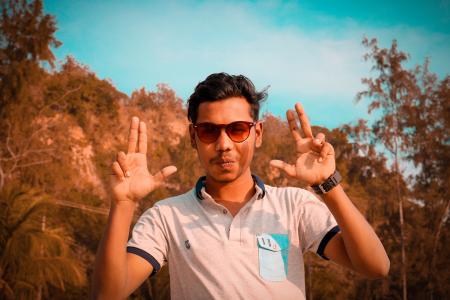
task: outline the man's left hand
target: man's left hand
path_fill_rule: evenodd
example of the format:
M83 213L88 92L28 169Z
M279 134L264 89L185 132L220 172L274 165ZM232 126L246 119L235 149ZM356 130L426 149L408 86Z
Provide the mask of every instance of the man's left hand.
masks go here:
M298 179L310 185L320 184L328 178L335 170L335 154L332 145L325 141L325 134L319 133L314 137L306 114L301 104L296 102L295 108L305 137L301 137L294 111L288 110L286 114L290 130L295 141L297 158L295 164L289 164L280 160L271 160L269 165L283 170L290 176Z

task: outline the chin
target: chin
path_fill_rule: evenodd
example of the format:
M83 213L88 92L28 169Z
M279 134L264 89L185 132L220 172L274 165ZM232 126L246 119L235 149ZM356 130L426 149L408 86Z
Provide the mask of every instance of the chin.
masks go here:
M211 172L209 175L214 181L222 183L227 183L231 182L235 180L239 177L239 174L237 174L234 172Z

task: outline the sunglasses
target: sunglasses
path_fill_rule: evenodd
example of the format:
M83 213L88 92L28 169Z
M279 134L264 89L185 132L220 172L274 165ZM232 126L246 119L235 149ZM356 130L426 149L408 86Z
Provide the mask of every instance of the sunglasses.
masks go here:
M230 139L234 142L240 143L245 141L249 137L251 128L258 123L253 122L243 121L238 121L227 124L200 123L192 125L198 137L202 142L207 143L212 143L217 140L221 133L221 129L224 128L226 133Z

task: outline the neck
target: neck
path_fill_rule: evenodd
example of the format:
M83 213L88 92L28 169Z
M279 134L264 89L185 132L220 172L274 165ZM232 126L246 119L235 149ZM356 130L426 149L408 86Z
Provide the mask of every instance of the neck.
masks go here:
M213 199L219 202L231 202L242 203L250 200L256 191L254 185L254 181L251 175L250 169L241 176L235 180L231 182L219 182L215 180L208 176L206 178L206 184L205 188L207 193L213 197Z

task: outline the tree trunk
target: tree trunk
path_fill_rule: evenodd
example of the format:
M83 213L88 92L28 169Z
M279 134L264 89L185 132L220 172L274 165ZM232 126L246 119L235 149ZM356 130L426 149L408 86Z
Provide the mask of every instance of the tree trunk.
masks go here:
M398 159L398 153L397 138L395 138L395 162L396 182L397 196L399 208L400 233L401 237L401 265L402 291L402 299L407 300L407 285L406 264L405 241L404 227L403 208L403 199L400 188L400 173Z
M436 260L437 256L437 250L439 242L439 239L442 227L446 219L449 209L450 204L450 200L447 200L447 203L441 218L440 218L439 222L438 227L435 234L431 259L429 270L429 276L430 295L430 299L433 300L434 298L434 279L432 274L435 269Z
M46 215L45 213L42 217L41 224L41 231L43 231L43 233L46 229ZM42 286L40 283L38 286L37 296L36 294L36 300L41 300L42 298ZM42 258L44 255L44 249L42 243L40 246L40 254Z

